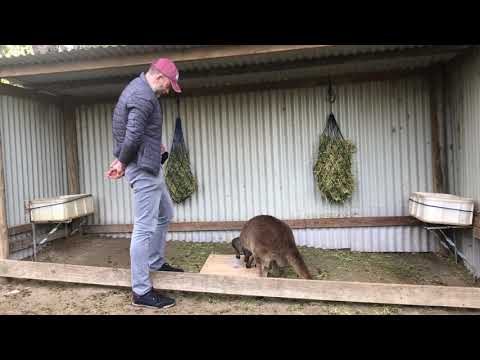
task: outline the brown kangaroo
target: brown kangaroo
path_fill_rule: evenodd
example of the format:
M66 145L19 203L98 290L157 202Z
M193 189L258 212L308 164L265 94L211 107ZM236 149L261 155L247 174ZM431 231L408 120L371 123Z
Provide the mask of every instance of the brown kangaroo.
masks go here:
M242 252L245 256L246 267L249 269L254 261L258 272L261 277L266 277L271 268L282 268L290 264L298 275L305 279L313 279L296 246L293 233L289 226L282 221L271 216L262 215L253 218L246 223L242 229L240 237L233 240L232 244L239 258Z

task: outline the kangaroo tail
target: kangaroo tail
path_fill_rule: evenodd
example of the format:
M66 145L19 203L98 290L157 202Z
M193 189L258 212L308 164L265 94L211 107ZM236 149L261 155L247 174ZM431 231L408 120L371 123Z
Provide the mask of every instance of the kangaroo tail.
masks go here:
M289 263L294 269L298 276L299 275L301 278L306 279L312 279L312 277L303 259L300 254L297 250L287 255L286 258Z

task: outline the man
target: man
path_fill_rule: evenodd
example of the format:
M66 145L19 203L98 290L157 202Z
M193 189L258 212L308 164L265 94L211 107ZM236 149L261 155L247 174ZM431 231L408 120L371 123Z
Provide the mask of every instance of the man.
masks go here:
M132 289L132 304L140 307L167 308L175 305L175 300L162 295L153 289L150 277L150 271L170 271L183 272L183 270L174 268L165 262L164 254L167 231L173 216L173 205L165 181L162 169L162 153L166 150L161 143L162 135L163 112L158 98L169 93L171 86L176 93L182 92L178 83L179 73L174 63L168 59L158 59L150 67L147 73L143 73L131 82L123 91L113 112L113 136L115 143L113 154L115 158L107 174L110 179L120 179L125 175L133 190L134 224L130 249Z

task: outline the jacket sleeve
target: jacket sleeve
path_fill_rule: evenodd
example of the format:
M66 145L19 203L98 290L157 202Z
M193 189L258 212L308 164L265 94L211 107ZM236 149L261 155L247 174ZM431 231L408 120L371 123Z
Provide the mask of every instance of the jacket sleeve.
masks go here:
M151 118L151 115L154 109L152 102L146 98L135 94L127 103L128 118L125 136L120 153L117 159L126 166L135 159L136 156L143 139L147 125Z

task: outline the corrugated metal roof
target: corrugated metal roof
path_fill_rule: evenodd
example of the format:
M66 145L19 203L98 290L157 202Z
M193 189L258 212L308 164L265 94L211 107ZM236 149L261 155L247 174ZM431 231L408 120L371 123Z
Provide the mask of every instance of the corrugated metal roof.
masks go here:
M142 54L159 51L172 50L179 50L197 47L202 47L205 45L103 45L105 46L70 50L70 51L55 52L39 55L24 55L8 57L0 57L0 66L21 65L31 65L57 63L80 60L92 60L112 56L121 56L125 55Z
M203 62L192 62L180 64L183 71L204 71L223 68L249 66L262 65L266 65L275 62L285 63L299 61L306 61L323 58L350 55L363 55L371 53L378 53L391 52L415 48L427 47L430 45L335 45L323 47L276 54L266 54L252 55L240 57L223 59L216 59Z
M353 57L371 54L376 56L382 54L395 53L410 49L432 48L432 51L440 47L432 45L333 45L292 51L220 58L193 61L177 62L181 75L181 80L187 88L190 81L202 83L202 87L218 86L223 84L227 81L233 83L250 77L254 83L270 81L272 77L299 76L302 71L308 76L316 71L308 62L315 61L321 61L336 57L349 56ZM60 89L58 94L84 95L96 95L102 89L111 89L114 93L129 80L145 70L146 66L135 66L49 74L24 76L16 78L6 78L11 81L25 86L40 89ZM65 53L49 54L38 56L21 56L15 64L22 65L38 63L49 63L73 61L84 59L93 60L110 56L119 56L146 53L152 53L152 60L161 50L184 49L203 46L201 45L129 45L71 51ZM290 65L300 64L298 69L276 72L256 72L251 74L231 75L227 72L231 69L247 69L255 67L270 66L277 64ZM394 68L403 61L408 62L410 67L416 66L415 62L422 63L440 61L446 58L426 54L426 57L405 60L387 59L383 64L379 64L378 71L383 67L386 72L390 68ZM6 65L9 60L12 65L12 59L0 59L0 68ZM205 85L203 80L198 78L198 74L209 75ZM455 53L456 49L462 50L465 46L454 46L450 56ZM328 64L318 65L326 70L331 71ZM189 80L190 74L196 74L196 80ZM216 79L211 78L222 73L228 77L220 76ZM308 70L302 70L302 66L311 68ZM83 81L91 82L88 87ZM91 86L94 81L98 81L97 85ZM339 70L343 65L341 60ZM88 88L93 92L88 94Z
M15 65L23 65L44 64L64 62L79 60L94 60L98 58L113 56L126 56L136 54L141 54L169 50L178 50L202 47L208 47L214 45L106 45L101 47L97 47L78 49L67 51L49 53L41 55L24 55L8 57L0 57L0 66ZM319 55L325 56L356 55L374 52L395 51L411 48L420 47L426 47L430 45L335 45L317 49L310 55L315 57ZM234 61L226 65L221 59L219 66L240 66L245 64L244 59ZM249 56L248 59L256 59L260 63L271 57L268 55ZM299 53L287 55L290 58L285 58L285 61L306 58Z

